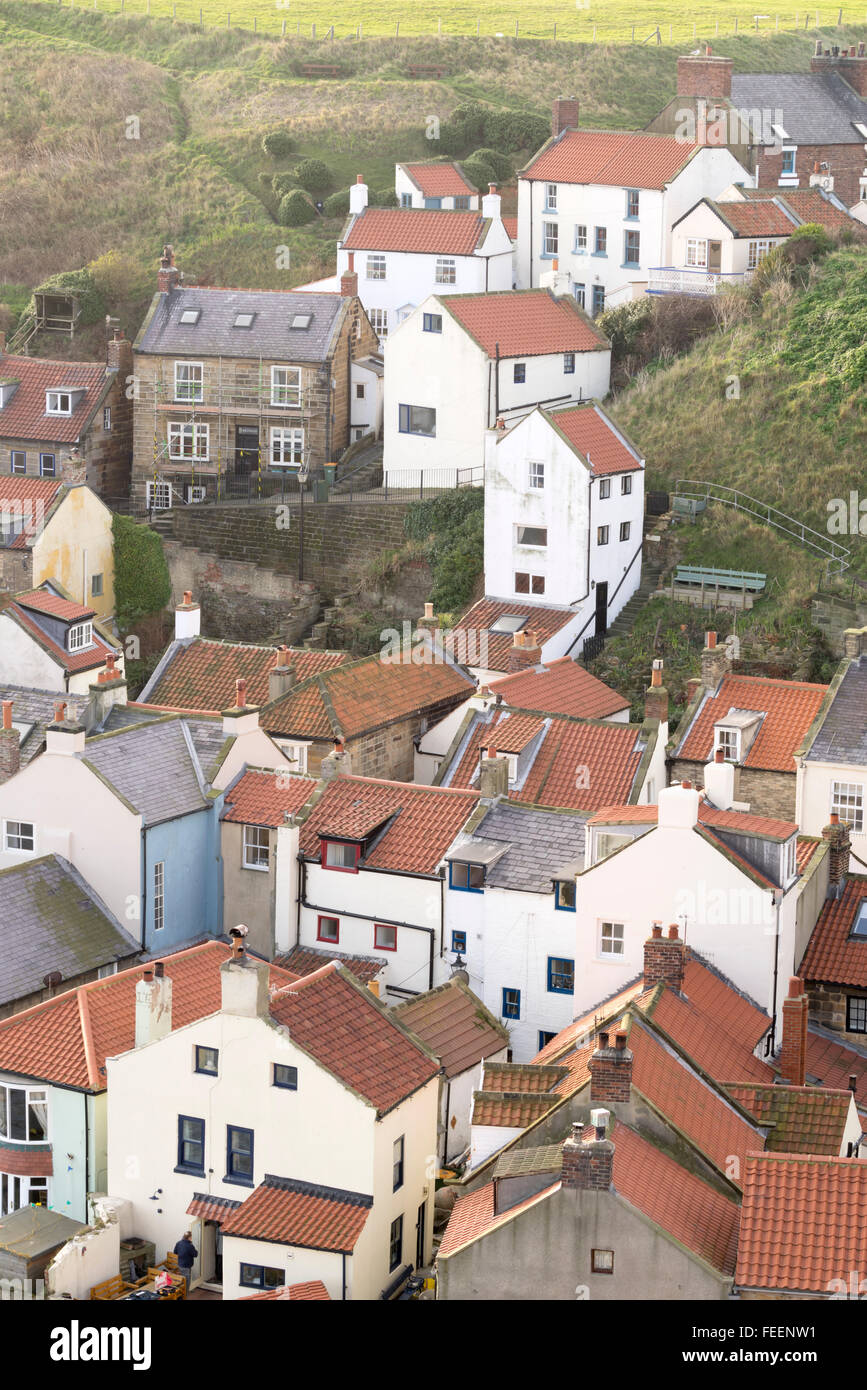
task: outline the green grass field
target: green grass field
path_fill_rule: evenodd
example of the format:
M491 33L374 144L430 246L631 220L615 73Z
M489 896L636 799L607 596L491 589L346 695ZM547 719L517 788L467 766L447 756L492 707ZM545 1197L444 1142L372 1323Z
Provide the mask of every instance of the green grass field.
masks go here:
M234 26L271 34L323 38L333 29L336 38L352 37L360 30L363 36L432 36L502 36L528 38L558 39L588 42L654 42L675 43L755 32L766 35L777 31L836 26L841 7L827 4L822 8L768 5L770 13L757 16L755 0L695 0L690 4L668 0L575 0L549 4L548 0L474 0L439 0L434 5L422 0L278 0L151 0L58 0L65 7L111 13L175 17L179 22L203 22L205 28ZM842 23L852 25L865 22L866 8L850 5L842 9Z

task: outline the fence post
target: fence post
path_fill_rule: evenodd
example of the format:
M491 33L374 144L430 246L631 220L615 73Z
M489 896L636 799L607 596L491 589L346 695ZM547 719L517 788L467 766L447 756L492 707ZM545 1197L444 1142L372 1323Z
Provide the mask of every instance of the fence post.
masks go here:
M285 38L286 28L286 19L284 18L282 22L281 36Z
M519 35L519 20L516 20L515 25L515 38L517 39Z
M477 22L476 37L478 38L480 35L480 21L477 17Z
M423 469L420 469L420 475L419 496L420 500L423 500Z
M396 27L395 36L396 38L399 37L399 27L400 23L399 19L396 23Z

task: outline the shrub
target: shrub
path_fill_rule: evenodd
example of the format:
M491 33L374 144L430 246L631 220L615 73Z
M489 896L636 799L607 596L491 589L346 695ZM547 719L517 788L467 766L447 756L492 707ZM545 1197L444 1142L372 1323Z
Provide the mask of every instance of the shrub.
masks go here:
M296 188L282 196L278 213L278 219L282 226L301 226L316 218L316 211L302 189Z
M493 168L496 183L506 183L514 176L514 169L510 160L504 155L493 149L487 148L481 148L474 151L469 157L469 162L481 162Z
M295 182L302 188L312 193L322 192L331 186L333 180L330 169L324 161L316 159L305 159L295 169Z
M342 190L329 196L324 202L324 212L326 216L331 217L346 216L349 211L349 202L350 196L348 190Z
M462 610L470 600L476 583L483 569L484 543L484 491L480 488L467 488L451 491L429 500L411 504L404 519L405 530L411 539L427 541L433 584L431 597L437 612Z
M147 282L149 277L139 260L116 250L110 250L90 263L87 268L97 293L102 294L109 305L120 305L147 295L149 287Z
M599 314L596 321L599 328L611 343L613 361L618 362L635 350L639 334L648 327L652 314L652 305L648 298L629 301Z
M447 121L442 123L440 129L440 149L447 154L454 155L461 154L485 138L486 123L489 113L488 108L476 102L469 102L456 107Z
M497 149L508 151L528 149L534 151L546 142L551 134L550 123L546 118L518 111L490 111L485 126L485 139Z
M112 524L115 574L114 578L117 621L122 630L127 630L142 617L159 611L169 603L171 596L171 583L160 536L156 532L124 515L114 514Z
M262 140L263 151L272 158L282 158L290 154L294 147L294 142L289 132L285 129L278 128L265 134Z
M483 193L487 193L488 184L498 182L494 169L490 164L483 160L474 157L462 162L461 167L467 179Z
M398 206L398 200L393 188L385 188L378 190L371 190L369 194L369 202L371 206L381 208Z
M291 191L299 187L298 181L293 173L285 172L275 174L271 179L270 184L275 195L280 198Z

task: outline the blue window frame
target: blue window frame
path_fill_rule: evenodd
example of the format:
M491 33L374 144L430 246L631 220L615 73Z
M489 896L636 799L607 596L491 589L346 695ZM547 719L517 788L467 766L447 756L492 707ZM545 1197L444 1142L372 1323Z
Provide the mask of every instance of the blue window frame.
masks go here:
M625 217L630 220L637 219L639 215L639 190L633 189L626 189L626 210Z
M572 912L576 911L576 884L574 879L560 881L556 881L554 885L555 897L555 909Z
M253 1187L253 1179L254 1135L251 1129L227 1125L227 1156L225 1181Z
M640 232L628 230L624 234L624 267L635 266L640 265Z
M586 292L585 284L576 282L573 286L573 293L578 306L583 309L585 308Z
M401 195L401 199L400 204L402 208L410 208L412 205L412 194L403 192Z
M574 990L574 960L565 958L549 957L547 965L547 987L549 992L571 994Z
M425 209L438 210L442 207L442 197L425 197L424 204Z
M54 478L56 475L56 456L52 453L40 453L40 475L44 477Z
M564 374L574 374L575 370L575 352L565 352L563 355L563 366Z
M429 313L423 313L423 331L434 333L442 333L442 315Z
M599 256L607 256L607 227L596 226L594 230L594 250L593 254Z
M605 291L603 286L599 285L593 285L592 302L592 316L595 317L604 310L605 304Z
M406 404L399 404L399 432L419 435L425 437L436 437L436 408L418 406Z
M202 1045L196 1045L195 1052L195 1072L214 1076L218 1075L218 1049Z
M554 1038L556 1034L552 1032L548 1032L540 1030L538 1034L538 1051L540 1051L550 1043Z
M273 1083L275 1087L294 1091L298 1090L298 1071L297 1067L279 1063L275 1063L273 1067Z
M269 1289L285 1286L285 1272L280 1269L253 1265L242 1262L240 1268L239 1283L241 1287L259 1289Z
M502 990L502 1017L516 1020L520 1018L520 1006L521 992L517 989L504 987Z
M515 363L513 367L513 382L516 384L524 383L526 379L526 363Z
M451 861L449 867L449 887L457 891L482 892L484 888L485 870L483 865L471 864L458 861Z
M782 152L781 175L791 175L795 173L795 169L796 149L784 149Z
M184 1115L178 1115L177 1165L175 1171L192 1174L199 1176L204 1175L204 1158L205 1120Z
M452 951L459 954L466 953L466 931L453 931L452 932Z

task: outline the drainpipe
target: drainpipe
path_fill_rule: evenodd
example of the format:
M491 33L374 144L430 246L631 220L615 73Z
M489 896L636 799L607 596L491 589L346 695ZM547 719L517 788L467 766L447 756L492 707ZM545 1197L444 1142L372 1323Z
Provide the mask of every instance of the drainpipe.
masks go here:
M306 863L302 854L300 851L296 857L300 867L298 878L298 889L296 901L296 946L300 944L300 916L302 903L306 896Z
M495 355L494 368L495 378L494 382L495 392L495 402L494 425L499 418L500 411L499 408L499 373L500 349L498 341L495 345Z
M141 850L142 872L140 907L141 935L141 951L146 950L146 913L147 891L147 844L145 828L142 826L141 835L142 850Z
M780 933L780 904L778 900L775 904L776 914L776 928L772 1007L772 1026L769 1052L773 1052L776 1035L776 1012L778 988L779 951Z
M342 1301L346 1301L347 1295L346 1259L346 1255L343 1251L342 1256Z
M528 270L529 280L528 288L532 288L533 250L533 192L534 180L528 180L529 186L529 262Z
M448 1168L448 1151L449 1129L450 1097L450 1081L446 1080L445 1105L445 1116L444 1137L443 1160L443 1166Z

